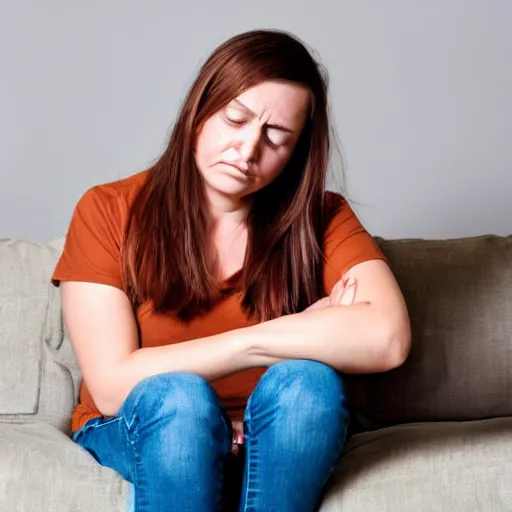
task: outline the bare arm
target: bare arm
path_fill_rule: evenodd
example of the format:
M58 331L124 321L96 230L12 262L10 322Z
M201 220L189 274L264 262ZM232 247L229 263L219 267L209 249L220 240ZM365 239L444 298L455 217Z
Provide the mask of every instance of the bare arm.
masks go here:
M357 283L357 290L354 304L350 306L336 305L328 307L312 308L302 313L279 318L241 330L240 334L251 353L285 359L307 359L318 360L346 373L369 373L386 371L401 365L407 357L410 347L410 325L405 302L394 277L386 262L375 260L356 265L346 275L355 279Z
M146 377L169 371L190 371L211 380L252 367L268 366L285 359L311 359L321 361L345 372L366 372L385 371L401 364L407 355L409 347L409 327L405 305L392 274L383 262L369 262L353 268L348 275L357 281L357 299L353 305L311 308L305 312L280 318L253 326L173 345L139 349L136 323L129 300L123 292L113 287L91 283L63 282L61 288L64 319L71 338L84 379L99 410L106 416L115 415L124 400L135 385Z
M144 378L170 371L189 371L202 376L209 381L252 367L267 366L276 363L278 359L248 351L235 331L172 345L139 349L136 322L129 299L123 292L115 287L93 283L73 282L61 282L61 291L63 315L86 385L100 412L106 416L114 416L133 387Z

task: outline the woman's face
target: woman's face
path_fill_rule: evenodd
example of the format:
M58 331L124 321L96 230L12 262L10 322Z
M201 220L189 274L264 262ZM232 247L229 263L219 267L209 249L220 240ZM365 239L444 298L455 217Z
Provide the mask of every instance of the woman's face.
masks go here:
M273 181L281 172L291 157L305 123L310 110L310 94L307 88L291 82L280 82L268 81L248 89L207 120L198 134L195 157L198 168L203 177L209 194L219 195L238 200L261 189Z

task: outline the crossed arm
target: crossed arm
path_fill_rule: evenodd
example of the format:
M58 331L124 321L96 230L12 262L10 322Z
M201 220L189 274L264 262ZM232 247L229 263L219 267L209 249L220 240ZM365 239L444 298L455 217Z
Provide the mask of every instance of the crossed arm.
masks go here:
M410 327L405 303L394 277L385 262L376 260L360 264L352 268L344 277L353 280L355 286L348 293L343 291L341 279L333 289L326 307L313 307L301 313L280 318L245 329L243 333L251 353L283 359L311 359L325 363L344 373L369 373L387 371L402 364L408 355L410 344Z
M303 312L208 337L171 345L139 349L136 322L129 300L122 291L114 287L92 283L74 282L61 282L61 290L64 319L87 387L100 411L106 416L114 416L133 387L144 378L167 371L189 371L211 380L253 367L269 366L285 359L310 359L323 362L343 372L352 373L365 373L386 371L402 364L406 358L410 347L410 327L405 303L395 279L386 263L376 259L354 266L344 277L353 279L357 286L347 287L345 281L340 281L328 297Z

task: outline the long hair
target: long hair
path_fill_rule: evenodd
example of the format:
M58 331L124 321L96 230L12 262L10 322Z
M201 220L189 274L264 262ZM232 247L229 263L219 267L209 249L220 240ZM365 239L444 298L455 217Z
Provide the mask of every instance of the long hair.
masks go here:
M247 89L268 80L290 81L307 87L311 94L311 111L292 156L280 175L272 183L253 194L247 220L248 240L243 268L232 280L233 290L241 294L242 306L248 315L262 321L300 311L323 295L322 271L323 267L322 238L326 222L325 199L325 184L330 142L327 108L327 80L325 72L308 50L298 39L283 31L257 30L235 36L218 47L204 63L183 104L176 121L166 150L151 169L130 210L121 255L125 288L134 306L150 300L156 312L174 314L186 321L210 310L227 292L221 289L212 271L214 265L209 236L209 216L204 185L196 164L194 153L197 135L206 120Z

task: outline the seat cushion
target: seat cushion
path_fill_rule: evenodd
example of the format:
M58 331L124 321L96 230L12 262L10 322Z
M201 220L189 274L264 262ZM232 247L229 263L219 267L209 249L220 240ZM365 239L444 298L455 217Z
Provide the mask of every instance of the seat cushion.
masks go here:
M512 418L502 418L483 421L401 425L359 434L350 439L340 462L335 469L332 480L321 508L321 512L474 512L491 511L496 512L512 510Z
M40 512L44 511L61 512L89 512L93 511L112 512L126 512L129 484L114 471L98 464L91 455L56 428L42 423L14 423L0 422L0 510L12 512Z

